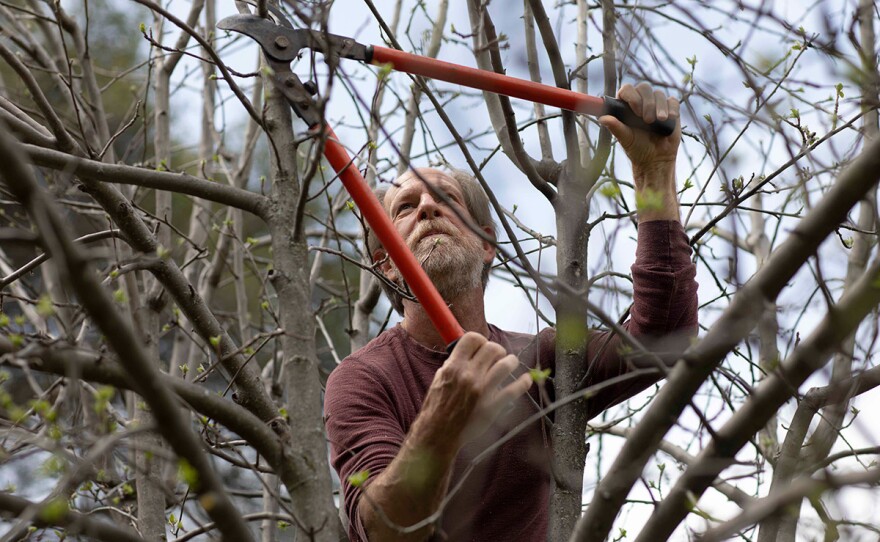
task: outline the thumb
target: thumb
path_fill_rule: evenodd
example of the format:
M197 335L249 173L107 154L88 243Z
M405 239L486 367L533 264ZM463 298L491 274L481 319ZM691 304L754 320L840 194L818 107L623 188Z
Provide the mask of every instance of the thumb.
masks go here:
M604 115L598 118L599 124L608 129L621 144L625 147L629 146L634 139L634 135L631 128L622 123L620 120L613 116L609 115Z

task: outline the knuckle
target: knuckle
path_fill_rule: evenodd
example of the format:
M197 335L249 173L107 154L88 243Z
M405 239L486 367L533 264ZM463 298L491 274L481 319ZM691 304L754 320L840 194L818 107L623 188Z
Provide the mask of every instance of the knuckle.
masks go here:
M512 354L507 354L501 361L508 370L512 372L518 365L519 363L518 357Z
M466 397L479 398L482 394L482 388L479 382L473 375L469 374L467 375L463 375L456 383L460 390Z
M461 338L460 342L465 343L469 345L481 345L487 341L487 339L478 333L474 332L467 332Z
M628 102L634 100L638 99L639 95L638 91L630 84L625 84L618 90L617 97L620 99Z
M436 372L434 378L434 382L441 383L447 382L455 380L456 374L461 371L457 370L456 366L449 364L445 364Z
M499 344L492 342L488 342L486 345L487 353L490 354L493 359L493 361L505 356L506 352L505 348Z
M456 380L459 385L464 388L469 389L474 387L476 383L474 376L470 372L466 372L462 371L457 376Z
M433 386L453 390L458 390L457 393L463 393L468 396L475 395L479 387L479 383L472 371L466 370L460 368L443 366L436 373Z
M467 332L461 337L453 350L452 355L450 359L461 357L468 358L472 357L475 352L488 340L481 335L474 332Z

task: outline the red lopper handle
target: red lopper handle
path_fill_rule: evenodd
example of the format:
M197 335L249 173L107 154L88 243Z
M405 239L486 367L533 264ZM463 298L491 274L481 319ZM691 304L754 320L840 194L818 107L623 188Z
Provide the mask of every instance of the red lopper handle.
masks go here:
M593 116L612 115L631 127L648 131L664 136L670 135L675 130L676 122L671 119L647 124L629 108L625 102L611 97L602 98L483 70L476 69L380 46L373 45L371 62L378 65L389 64L396 70L539 103Z
M504 75L489 71L481 70L384 47L373 45L372 64L391 64L393 69L491 92L545 104L595 116L602 114L604 103L602 98L579 93L564 89Z
M412 292L425 309L432 322L447 345L454 343L463 335L464 331L394 226L383 208L356 167L352 165L351 159L331 128L325 126L327 137L324 154L366 220L401 273Z

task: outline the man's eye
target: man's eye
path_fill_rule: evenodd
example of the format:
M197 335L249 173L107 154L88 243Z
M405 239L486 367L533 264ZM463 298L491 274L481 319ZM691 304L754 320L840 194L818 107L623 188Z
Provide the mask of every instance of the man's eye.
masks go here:
M397 209L397 214L399 214L404 211L413 208L413 205L409 203L404 203L400 205L399 205Z

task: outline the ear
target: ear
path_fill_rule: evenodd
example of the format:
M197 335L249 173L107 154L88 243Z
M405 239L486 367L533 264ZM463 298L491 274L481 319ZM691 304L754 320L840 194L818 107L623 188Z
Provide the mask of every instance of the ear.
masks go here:
M490 242L485 240L481 240L483 251L483 262L486 264L491 264L495 257L496 251L494 242ZM484 226L482 229L485 234L494 241L497 239L493 228L489 226Z
M372 253L372 258L373 262L381 262L378 268L384 275L388 276L391 269L391 262L386 251L381 248L376 248Z

